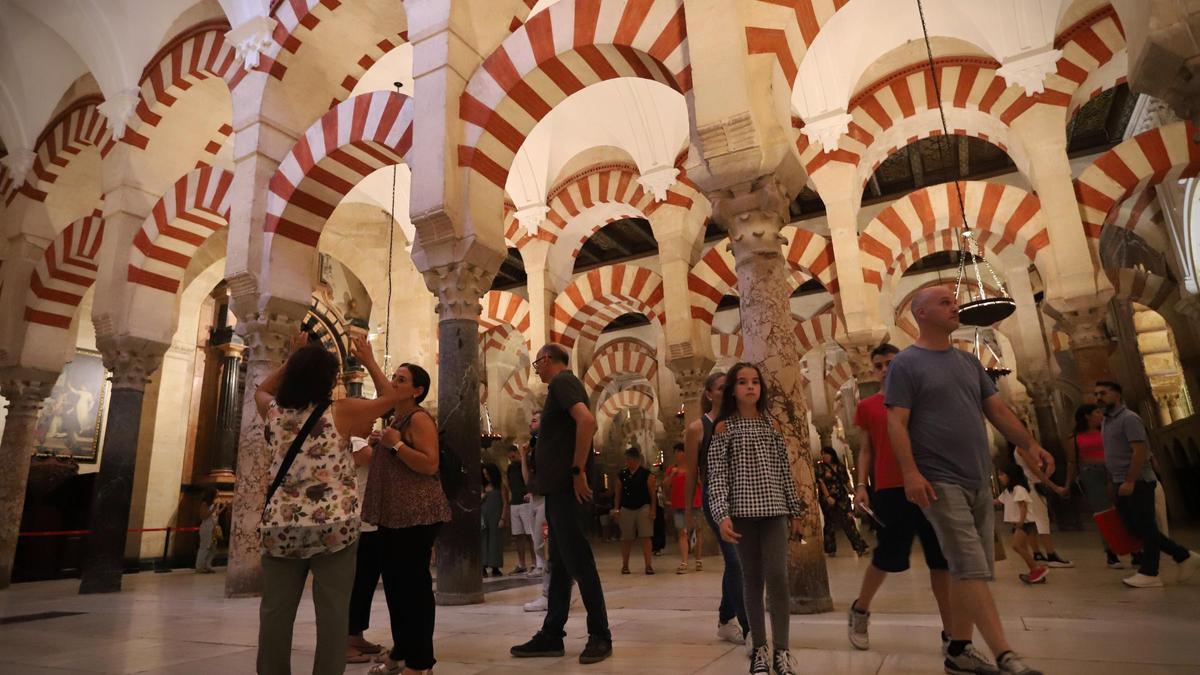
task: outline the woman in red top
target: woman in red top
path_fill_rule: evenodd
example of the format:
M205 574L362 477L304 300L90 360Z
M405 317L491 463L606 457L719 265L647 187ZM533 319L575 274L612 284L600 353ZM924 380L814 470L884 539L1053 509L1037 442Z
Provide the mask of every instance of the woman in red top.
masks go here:
M1112 507L1112 502L1108 491L1111 480L1105 467L1103 439L1100 429L1103 418L1103 410L1095 405L1086 404L1078 407L1075 413L1075 430L1068 451L1069 455L1067 485L1076 479L1093 512L1100 512ZM1121 570L1124 566L1120 559L1105 545L1108 567Z
M685 511L688 505L685 497L686 487L685 448L682 442L674 444L674 463L667 471L664 479L669 487L670 504L677 533L681 560L676 572L678 574L684 574L688 572L689 545L694 556L696 572L702 570L701 550L702 546L701 529L697 527L689 529L686 524ZM701 489L698 480L691 504L692 508L701 508Z

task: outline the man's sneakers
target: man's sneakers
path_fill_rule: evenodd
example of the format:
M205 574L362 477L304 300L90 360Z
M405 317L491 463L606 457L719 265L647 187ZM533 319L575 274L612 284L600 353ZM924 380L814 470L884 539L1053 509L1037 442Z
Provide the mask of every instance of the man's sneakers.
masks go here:
M1036 567L1036 568L1027 574L1019 574L1018 576L1021 581L1029 585L1037 584L1045 582L1048 574L1048 567L1044 566Z
M720 623L718 627L717 634L719 639L736 644L743 644L744 640L744 632L736 620L731 620L724 623Z
M1034 669L1024 664L1014 652L1008 651L1000 655L998 662L1001 673L1013 675L1042 675L1042 671Z
M848 611L848 635L849 641L854 648L861 650L869 650L869 635L868 630L869 624L870 612L857 609L855 600L850 607Z
M1164 585L1161 579L1157 576L1148 576L1139 572L1122 580L1124 584L1132 588L1162 588Z
M539 578L543 576L544 571L542 567L532 567L526 573L527 578Z
M509 576L514 576L527 573L527 569L522 565L517 565L513 570L509 572Z
M1035 562L1042 563L1048 562L1046 556L1039 551L1034 551L1033 555Z
M1075 567L1075 563L1063 558L1056 552L1054 552L1045 557L1044 564L1049 567L1056 568L1071 568Z
M548 610L548 599L544 596L540 596L534 600L524 604L523 608L525 612L544 612Z
M944 661L944 671L949 675L999 675L1001 671L977 650L972 644L968 643L960 655L955 656L948 653Z
M773 652L772 662L775 675L797 675L798 671L797 663L788 650L780 650L778 649Z
M612 654L612 641L596 636L589 636L587 643L583 651L579 657L579 664L590 664L597 663L606 659Z
M1107 563L1107 567L1111 569L1124 569L1125 565L1117 555L1110 551L1106 553Z
M546 657L562 657L565 653L563 639L559 637L552 637L540 631L526 643L512 647L509 652L513 657L523 658Z
M1183 582L1192 577L1200 567L1200 553L1193 551L1189 551L1189 557L1183 561L1179 563L1178 581Z
M764 645L754 649L751 655L749 672L753 675L770 675L770 656L768 647Z

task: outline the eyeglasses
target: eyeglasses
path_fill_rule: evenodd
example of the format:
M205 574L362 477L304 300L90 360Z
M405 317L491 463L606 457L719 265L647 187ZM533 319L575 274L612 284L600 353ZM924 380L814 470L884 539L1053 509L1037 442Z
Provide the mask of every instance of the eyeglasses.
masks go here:
M547 361L549 357L543 356L534 360L531 364L532 367L536 369L543 363Z

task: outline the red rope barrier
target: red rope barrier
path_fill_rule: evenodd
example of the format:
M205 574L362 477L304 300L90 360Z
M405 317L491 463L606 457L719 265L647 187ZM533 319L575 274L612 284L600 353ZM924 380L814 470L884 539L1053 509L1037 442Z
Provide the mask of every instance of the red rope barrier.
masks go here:
M65 531L46 531L24 532L18 534L18 537L37 537L60 536L77 536L90 534L91 530L69 530ZM133 533L160 532L172 531L175 532L194 532L199 530L199 527L186 527L182 528L172 527L164 528L131 528L126 531Z

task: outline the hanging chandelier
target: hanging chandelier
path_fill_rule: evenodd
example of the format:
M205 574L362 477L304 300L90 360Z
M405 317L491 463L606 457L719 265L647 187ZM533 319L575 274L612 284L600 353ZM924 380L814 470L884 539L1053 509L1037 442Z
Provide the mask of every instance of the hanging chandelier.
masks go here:
M501 438L501 435L494 429L489 410L485 401L481 404L482 419L480 443L484 450L488 448Z
M979 359L981 363L986 363L984 360L984 349L989 354L996 365L985 366L985 370L993 382L997 382L999 378L1010 374L1012 370L1003 365L1003 361L996 352L991 343L982 337L982 328L976 327L975 331L974 346L975 356Z
M960 247L954 296L959 300L959 319L962 324L973 326L990 326L1010 316L1016 310L1016 305L992 267L982 255L982 249L967 219L961 184L961 164L956 163L958 176L954 183L962 226L956 229ZM949 144L949 131L942 103L939 84L921 0L917 0L930 74L943 132L942 139L938 144L940 158L944 157L943 144ZM985 269L997 292L990 294L985 284L983 271Z

